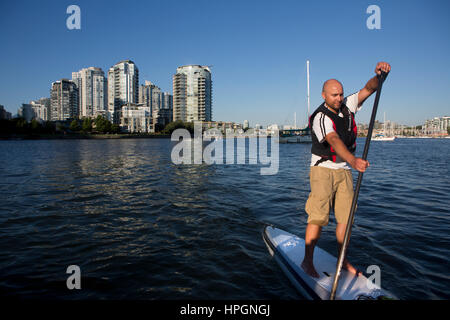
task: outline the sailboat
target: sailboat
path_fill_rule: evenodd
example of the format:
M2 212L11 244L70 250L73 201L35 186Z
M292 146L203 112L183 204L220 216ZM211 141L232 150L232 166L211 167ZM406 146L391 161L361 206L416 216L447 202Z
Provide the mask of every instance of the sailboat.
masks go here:
M377 134L370 140L375 141L393 141L395 140L395 136L387 136L386 133L386 121L385 112L384 115L383 129L382 133Z
M282 143L312 143L311 133L310 129L308 125L304 128L297 128L296 114L294 114L295 120L295 124L294 129L288 129L280 131L280 135L279 142ZM309 118L310 106L309 73L309 60L307 60L307 91L308 113L308 120Z

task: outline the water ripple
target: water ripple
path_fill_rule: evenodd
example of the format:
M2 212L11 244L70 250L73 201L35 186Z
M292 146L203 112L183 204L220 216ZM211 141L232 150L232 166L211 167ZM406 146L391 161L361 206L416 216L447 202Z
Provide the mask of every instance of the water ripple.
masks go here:
M273 224L303 237L306 224L305 203L309 193L309 177L310 145L280 145L280 172L273 176L261 176L259 165L174 165L169 158L173 142L157 139L126 140L20 141L0 141L0 193L3 206L0 212L0 227L2 238L0 245L0 295L36 298L89 299L302 299L270 257L261 238L261 232L265 224ZM371 166L364 176L348 256L361 269L376 263L382 269L382 286L404 299L450 299L450 279L447 266L450 249L450 223L448 186L450 141L401 139L390 144L372 142L369 154ZM66 289L66 267L73 264L79 265L82 271L83 290L75 294ZM319 245L333 254L337 251L334 233L335 222L333 216L328 227L324 228ZM359 153L365 140L360 140Z

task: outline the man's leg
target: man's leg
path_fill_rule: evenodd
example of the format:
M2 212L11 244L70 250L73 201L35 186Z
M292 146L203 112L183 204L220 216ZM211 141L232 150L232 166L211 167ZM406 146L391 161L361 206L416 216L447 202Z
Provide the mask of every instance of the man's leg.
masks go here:
M320 236L322 227L318 225L312 224L308 224L306 229L305 238L305 254L304 259L301 266L306 273L311 276L317 278L320 276L315 269L313 263L313 259L314 249Z
M340 255L340 252L344 241L346 226L347 228L347 224L341 223L337 223L336 232L336 236L338 244L338 255ZM348 262L347 258L344 258L343 264L343 268L351 273L359 275L360 271L358 270ZM351 233L352 232L350 232L349 237Z
M305 211L307 212L308 216L307 226L305 234L305 255L301 266L306 273L313 277L319 278L319 275L313 266L313 257L314 249L320 236L322 227L328 224L330 209L333 195L332 190L331 169L316 166L310 168L310 178L311 192L305 206Z
M350 170L340 170L336 172L335 183L336 192L335 203L335 214L337 222L336 231L336 237L338 245L338 253L339 255L343 244L345 235L345 231L347 227L351 206L353 198L353 182L352 175ZM351 273L356 274L358 273L358 270L350 264L346 258L345 258L343 262L343 268Z

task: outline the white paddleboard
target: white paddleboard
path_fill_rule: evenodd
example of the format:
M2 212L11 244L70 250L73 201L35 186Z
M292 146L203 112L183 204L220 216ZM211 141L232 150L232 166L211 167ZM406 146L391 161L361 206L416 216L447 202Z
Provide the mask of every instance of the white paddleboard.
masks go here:
M263 238L268 248L270 253L278 263L283 271L300 293L308 299L319 300L328 300L332 289L337 262L337 258L316 246L314 252L314 266L320 277L314 278L305 273L300 266L304 256L305 241L297 236L277 228L270 226L266 226L263 232ZM395 297L381 288L361 274L357 276L342 269L336 294L336 300L361 300L384 299L395 299Z

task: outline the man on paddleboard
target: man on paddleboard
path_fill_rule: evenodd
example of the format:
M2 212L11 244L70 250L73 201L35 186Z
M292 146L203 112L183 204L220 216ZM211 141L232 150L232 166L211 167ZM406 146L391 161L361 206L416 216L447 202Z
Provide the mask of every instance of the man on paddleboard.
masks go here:
M336 234L339 250L342 246L353 197L353 181L350 167L363 173L369 165L369 162L355 156L357 130L354 116L356 112L360 110L364 101L378 89L378 80L376 75L368 81L364 88L357 92L344 98L343 87L340 82L334 79L327 80L323 85L322 96L324 101L310 117L309 122L312 133L312 154L310 170L310 180L311 192L306 203L305 209L308 215L308 223L305 236L305 255L301 266L306 273L313 277L318 278L319 276L313 265L313 259L314 249L320 237L322 227L327 225L329 220L329 211L333 207L337 223ZM380 62L376 65L375 73L379 74L383 71L389 74L391 67L387 62ZM344 259L343 268L352 273L359 274L358 270L353 267L348 261Z

